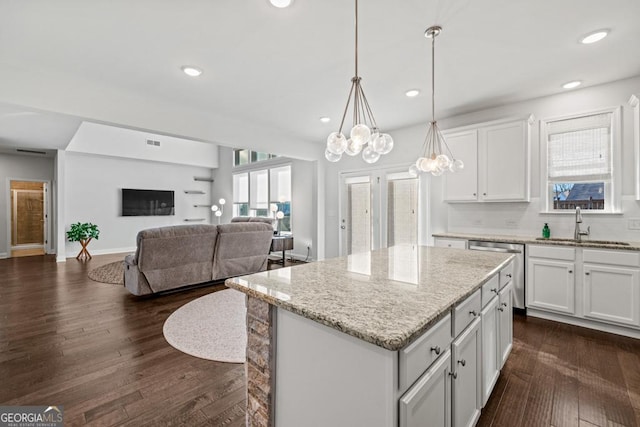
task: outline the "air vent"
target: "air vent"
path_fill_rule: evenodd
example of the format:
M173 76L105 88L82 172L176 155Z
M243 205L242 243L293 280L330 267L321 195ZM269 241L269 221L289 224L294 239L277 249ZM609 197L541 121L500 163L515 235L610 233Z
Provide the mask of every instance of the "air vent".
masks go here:
M160 141L148 139L146 141L147 145L154 146L160 147Z
M17 152L32 154L45 155L46 155L46 152L42 151L31 150L25 149L16 149Z

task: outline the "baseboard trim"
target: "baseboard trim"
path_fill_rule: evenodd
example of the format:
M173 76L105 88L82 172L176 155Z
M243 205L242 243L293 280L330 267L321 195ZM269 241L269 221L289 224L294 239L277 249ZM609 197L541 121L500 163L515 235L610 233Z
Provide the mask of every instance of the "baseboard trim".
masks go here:
M8 258L8 253L0 253L0 259L4 259Z
M91 255L103 255L125 253L133 253L136 251L136 247L118 248L104 249L100 249L92 250L91 247L87 247ZM73 258L77 257L75 256L76 255L67 257L67 259Z
M633 338L640 339L640 330L635 330L630 328L598 322L580 318L575 318L570 316L542 311L530 308L527 308L527 315L533 317L565 323L586 328L615 334Z

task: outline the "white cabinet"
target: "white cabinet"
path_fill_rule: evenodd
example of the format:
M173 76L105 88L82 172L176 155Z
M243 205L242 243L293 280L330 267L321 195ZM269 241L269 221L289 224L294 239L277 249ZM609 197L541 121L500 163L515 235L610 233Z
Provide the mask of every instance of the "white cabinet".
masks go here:
M640 253L627 251L615 251L584 249L583 254L584 263L583 274L583 315L587 318L616 323L634 327L640 327Z
M478 131L474 129L457 132L448 133L444 134L446 142L456 159L461 159L465 165L463 169L452 174L446 174L444 181L445 189L445 200L450 201L476 201L478 197Z
M400 427L451 427L451 389L450 380L451 352L448 348L434 365L404 394L399 403L399 413Z
M575 314L575 250L572 248L529 246L528 250L529 254L527 265L527 291L526 298L528 307L536 308L570 314Z
M500 372L499 349L499 313L498 309L499 305L499 300L496 293L493 297L483 309L481 313L482 337L482 406L484 407L494 387Z
M482 405L481 400L482 389L481 381L481 323L480 318L476 318L470 325L452 344L452 416L452 425L456 427L463 427L474 426L479 418Z
M513 344L513 308L512 304L513 298L513 283L509 282L500 292L498 297L499 303L497 308L499 315L498 327L499 333L499 369L502 369L511 351Z
M480 201L484 202L529 201L530 175L529 165L530 151L530 128L534 117L530 116L525 119L495 121L444 132L444 137L456 158L462 160L465 164L464 170L451 174L446 174L444 181L444 201L461 202Z
M459 239L447 238L436 237L434 240L434 246L437 247L455 248L462 249L466 249L467 241L463 239Z

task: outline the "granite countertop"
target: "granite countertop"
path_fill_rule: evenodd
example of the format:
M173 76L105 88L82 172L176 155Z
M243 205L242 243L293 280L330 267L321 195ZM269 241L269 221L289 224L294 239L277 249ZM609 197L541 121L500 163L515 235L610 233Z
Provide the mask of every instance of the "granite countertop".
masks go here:
M392 351L402 349L419 336L457 304L487 281L509 262L514 255L506 254L418 246L397 246L389 248L254 274L225 280L226 285L249 295L328 326L350 335Z
M489 234L455 233L445 233L436 233L432 234L433 237L452 238L493 242L501 242L527 244L531 244L578 247L609 249L632 251L640 251L640 242L623 242L627 244L614 244L615 240L610 243L602 240L591 241L587 238L580 242L577 242L570 238L559 238L553 237L549 239L539 239L533 236L511 235Z

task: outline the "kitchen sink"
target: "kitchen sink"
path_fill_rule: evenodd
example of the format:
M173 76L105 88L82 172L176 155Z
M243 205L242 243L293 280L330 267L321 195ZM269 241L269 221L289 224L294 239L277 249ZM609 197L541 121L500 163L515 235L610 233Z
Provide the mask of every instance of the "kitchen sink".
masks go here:
M544 241L561 242L585 244L610 245L629 246L630 244L626 242L616 241L599 240L595 240L585 239L580 241L570 238L547 238L539 237L535 240Z

